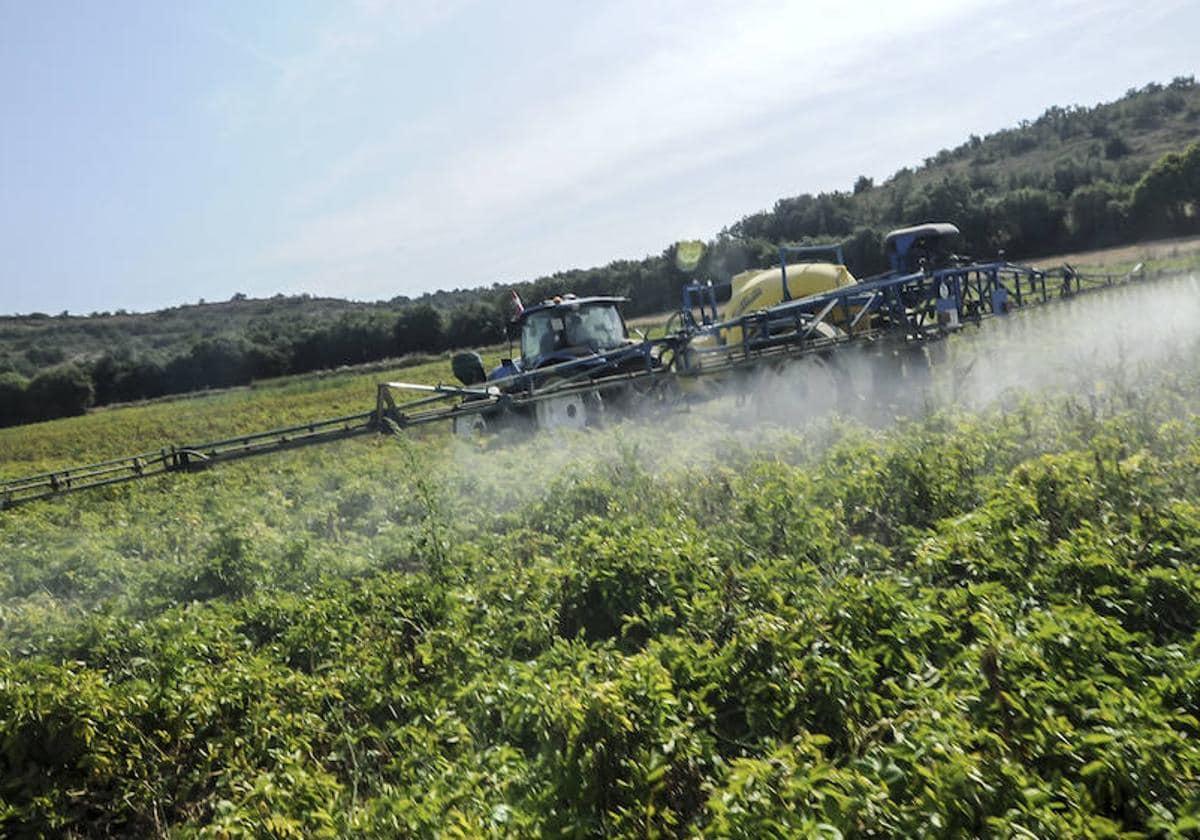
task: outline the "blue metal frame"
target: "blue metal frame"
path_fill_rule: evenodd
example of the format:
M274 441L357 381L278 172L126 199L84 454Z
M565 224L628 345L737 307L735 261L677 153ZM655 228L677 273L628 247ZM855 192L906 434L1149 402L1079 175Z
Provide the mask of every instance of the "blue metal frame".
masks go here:
M727 282L720 284L714 284L710 281L703 283L693 281L683 286L682 293L682 302L681 311L686 332L689 328L693 330L715 323L719 318L716 295L716 289L731 285ZM693 314L694 309L699 309L701 314L701 321L697 323Z
M787 302L733 319L694 326L689 335L708 334L723 338L731 330L741 330L741 344L730 345L722 341L715 346L688 349L694 361L706 355L734 354L743 359L774 348L789 347L797 352L872 335L891 333L908 340L931 339L992 316L1003 316L1013 309L1074 295L1089 288L1115 284L1115 278L1084 278L1069 269L1053 273L1004 262L992 262L902 274L887 274L855 284ZM819 324L831 322L833 315L844 334L833 340L817 330ZM701 366L684 360L684 372L698 372Z

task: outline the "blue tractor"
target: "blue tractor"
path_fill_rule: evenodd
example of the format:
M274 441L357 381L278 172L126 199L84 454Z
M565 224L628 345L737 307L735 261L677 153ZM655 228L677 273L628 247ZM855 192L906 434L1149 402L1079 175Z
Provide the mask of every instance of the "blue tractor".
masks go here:
M458 353L452 360L452 370L464 387L463 411L452 419L456 435L475 436L501 427L582 428L597 424L604 414L627 409L635 379L661 367L654 342L632 339L619 307L627 298L610 296L578 297L569 293L523 309L507 324L511 355L488 374L478 353Z

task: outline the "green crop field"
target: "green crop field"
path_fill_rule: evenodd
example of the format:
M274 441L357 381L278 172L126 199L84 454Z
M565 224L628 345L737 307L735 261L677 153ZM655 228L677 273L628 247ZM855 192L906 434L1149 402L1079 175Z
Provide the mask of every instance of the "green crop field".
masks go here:
M0 430L0 479L156 449L169 444L194 443L368 410L374 406L377 382L400 381L424 384L454 381L447 357L413 366L283 378L250 388L233 389L208 395L161 399L144 405L101 409L84 416Z
M351 440L78 495L0 513L0 834L7 836L823 836L1191 836L1200 830L1200 367L1194 278L1065 304L955 336L919 398L867 393L858 409L832 414L719 400L686 413L594 431L469 446L445 434ZM0 430L0 470L6 475L370 407L378 379L449 380L445 360L407 369L304 379Z

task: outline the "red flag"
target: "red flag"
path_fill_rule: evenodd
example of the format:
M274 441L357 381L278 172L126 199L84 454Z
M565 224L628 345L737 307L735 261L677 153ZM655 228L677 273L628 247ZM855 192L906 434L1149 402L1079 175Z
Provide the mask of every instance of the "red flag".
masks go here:
M514 317L518 317L524 313L524 307L520 297L515 289L511 291L513 305L515 310L515 314Z

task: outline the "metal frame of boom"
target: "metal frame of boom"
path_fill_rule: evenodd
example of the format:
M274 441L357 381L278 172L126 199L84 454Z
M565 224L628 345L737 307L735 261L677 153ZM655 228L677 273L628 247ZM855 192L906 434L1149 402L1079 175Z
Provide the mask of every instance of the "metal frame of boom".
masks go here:
M67 469L50 471L0 484L0 510L48 497L86 489L118 484L163 473L197 471L216 463L308 445L359 436L376 431L375 412L369 411L199 444L166 447L159 450Z
M711 336L715 339L709 345L689 346L680 351L675 371L682 377L702 377L762 363L766 360L827 352L841 344L873 342L885 337L906 341L933 341L967 325L1022 309L1072 298L1080 294L1146 278L1145 273L1083 275L1068 267L1048 272L1003 261L949 267L936 270L869 278L857 284L790 301L725 321L684 319L687 337ZM687 312L696 307L707 308L714 293L709 285L691 284L685 288L684 307ZM736 330L741 340L731 342L726 339ZM820 330L821 325L837 326L836 330Z

